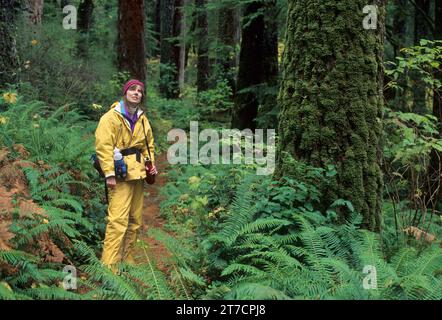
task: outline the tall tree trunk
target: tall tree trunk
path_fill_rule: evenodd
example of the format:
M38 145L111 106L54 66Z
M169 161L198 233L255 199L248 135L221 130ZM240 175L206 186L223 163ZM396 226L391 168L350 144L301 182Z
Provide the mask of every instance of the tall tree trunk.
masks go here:
M270 112L275 105L276 101L276 96L270 89L276 86L278 70L278 64L276 10L276 1L271 1L265 2L257 1L245 4L244 17L245 17L241 44L239 68L236 89L235 104L232 116L232 127L240 129L250 128L255 131L259 105L262 105L260 112ZM242 93L241 90L247 90Z
M431 37L430 26L428 21L430 13L430 0L416 0L415 2L417 6L415 13L415 45L419 45L421 39L430 39ZM420 75L416 72L412 72L411 75L414 82L413 89L413 102L414 100L413 112L420 114L424 114L428 112L428 109L426 105L426 95L427 87L422 80Z
M390 42L393 48L393 55L392 60L396 60L396 57L401 56L401 49L406 46L407 26L407 16L409 16L410 6L409 0L394 0L395 9L393 17L392 34L390 38ZM390 106L396 110L406 112L407 111L407 95L402 91L391 88L387 88L384 92L385 100L388 101L395 100ZM405 90L407 89L407 79L399 79L399 86ZM386 73L383 80L387 83L392 80Z
M406 23L406 17L408 0L395 0L394 2L395 6L395 10L393 18L393 27L392 29L393 37L392 41L393 51L394 58L395 57L399 56L401 47L402 49L405 45L406 27L405 21Z
M118 39L117 43L118 63L118 67L119 71L128 71L131 77L136 78L144 82L146 81L145 45L144 41L145 19L144 0L136 0L130 1L119 0L118 21Z
M174 84L174 89L170 98L178 99L180 91L180 75L182 52L182 43L179 38L181 36L183 15L182 7L184 3L184 0L175 0L174 3L173 28L172 33L172 37L176 39L173 40L172 53L172 60L174 72L173 73L172 83Z
M317 185L323 192L322 206L326 207L333 201L340 198L350 200L357 211L363 215L363 223L365 227L374 230L379 230L381 225L381 203L382 179L380 165L380 151L379 140L382 130L383 84L383 48L385 33L385 0L371 1L378 6L378 17L376 29L364 30L362 22L367 15L362 12L367 3L365 0L288 0L288 11L286 44L283 62L283 77L279 95L281 110L279 118L279 138L275 178L293 174L292 162L287 157L286 152L299 161L318 167L326 168L330 164L335 166L337 174L327 179L327 185ZM342 212L341 218L347 217L347 213Z
M210 69L208 51L209 46L208 39L208 24L206 8L206 0L195 0L196 10L197 10L196 19L196 25L197 51L198 58L197 61L197 79L196 83L198 92L204 91L209 88L209 79Z
M5 89L8 84L13 84L18 83L18 78L19 62L16 47L14 20L14 0L0 0L0 76L0 88Z
M430 160L427 177L428 183L426 187L424 200L426 208L435 208L437 202L442 199L442 153L434 149L430 152ZM438 120L439 138L442 137L442 90L435 88L433 95L433 114ZM435 19L434 40L442 40L442 1L436 1L435 6ZM440 80L442 77L442 72L439 71L438 75Z
M145 40L146 54L149 59L155 57L159 55L160 35L160 26L156 24L160 22L158 15L159 13L160 15L159 8L160 3L159 0L145 0L145 5L146 27L146 35Z
M176 23L179 10L176 10L176 4L179 4L181 0L161 0L162 9L161 12L161 57L160 61L161 65L160 72L160 93L163 97L171 99L179 97L178 71L179 61L179 46L176 46L176 40L171 40L171 38L176 36L177 28Z
M227 80L229 85L232 89L232 92L235 93L235 72L234 68L236 67L236 38L237 26L236 9L225 7L220 9L218 19L218 35L220 43L218 46L217 59L220 69L220 77Z
M77 52L80 57L88 57L89 39L89 33L92 23L93 11L94 7L93 0L84 0L79 4L78 15L78 26L77 24L79 35L79 39L77 45Z
M157 41L158 45L158 48L161 40L161 1L163 0L156 0L155 3L155 10L154 25L155 37Z
M180 19L177 23L179 24L179 35L181 39L179 42L180 49L179 56L179 66L178 79L180 91L184 91L185 77L185 71L187 59L187 45L185 40L186 32L186 21L187 17L186 16L183 8L180 8ZM183 7L187 5L188 0L181 0L181 7Z

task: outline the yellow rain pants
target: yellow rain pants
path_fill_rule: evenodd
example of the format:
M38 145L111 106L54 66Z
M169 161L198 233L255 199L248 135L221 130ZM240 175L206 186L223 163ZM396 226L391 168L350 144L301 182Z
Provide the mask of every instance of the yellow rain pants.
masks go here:
M121 262L134 263L133 250L137 237L137 233L142 225L143 191L144 180L133 180L129 181L117 181L117 186L113 189L109 188L108 224L107 225L102 257L101 259L104 264L109 266L113 266Z

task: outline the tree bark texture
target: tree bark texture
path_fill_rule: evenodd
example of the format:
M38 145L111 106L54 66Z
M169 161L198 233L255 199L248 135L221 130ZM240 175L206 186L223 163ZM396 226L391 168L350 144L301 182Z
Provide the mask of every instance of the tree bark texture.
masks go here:
M362 21L366 16L362 10L368 3L364 0L289 0L285 51L283 61L283 76L278 100L281 107L279 119L279 138L275 178L289 175L292 170L289 154L295 159L316 167L327 168L328 164L335 167L337 174L327 178L328 188L318 186L323 192L322 204L326 207L333 201L340 198L350 200L357 211L363 215L363 223L365 227L374 230L379 230L381 225L381 206L382 176L380 167L381 153L379 140L382 130L383 86L383 48L385 33L385 2L380 0L374 1L378 9L376 29L364 30ZM348 213L343 211L340 218L345 218Z
M144 82L146 81L145 43L144 42L145 19L144 0L136 0L130 1L119 0L118 22L118 40L117 44L118 62L118 67L119 71L128 71L131 77L136 78Z
M248 18L252 17L252 20L245 19L242 34L239 68L236 87L235 104L232 116L232 127L240 129L250 128L255 131L258 111L262 113L270 112L275 105L276 101L276 94L272 93L271 89L277 85L278 67L278 62L276 6L276 1L269 1L265 3L260 1L245 4L244 17Z
M205 6L206 6L206 0L195 0L196 11L196 23L197 53L198 57L197 64L197 79L196 83L198 92L204 91L209 89L209 78L210 74L209 53L208 32L209 34L208 25L207 14Z
M0 0L0 76L0 88L4 89L9 84L14 84L18 82L18 77L19 63L15 38L14 15L14 0Z

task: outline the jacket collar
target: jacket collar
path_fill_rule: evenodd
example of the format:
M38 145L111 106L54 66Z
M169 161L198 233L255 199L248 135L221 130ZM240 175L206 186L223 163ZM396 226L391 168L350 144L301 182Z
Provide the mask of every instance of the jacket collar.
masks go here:
M114 110L118 113L123 116L124 113L122 109L123 108L122 101L122 100L118 102L115 102L112 106ZM137 111L137 118L141 118L139 117L145 112L138 108Z
M122 104L121 106L120 102L115 102L111 107L110 109L114 109L113 110L123 121L130 132L132 131L131 128L131 126L128 120L123 114L122 109ZM137 119L137 123L143 113L145 112L138 108L137 113L138 118Z

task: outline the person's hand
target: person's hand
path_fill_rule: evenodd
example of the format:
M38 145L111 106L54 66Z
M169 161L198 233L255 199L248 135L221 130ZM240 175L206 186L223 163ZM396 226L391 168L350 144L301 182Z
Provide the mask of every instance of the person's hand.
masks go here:
M153 175L157 175L158 173L158 172L155 165L152 165L149 169L149 166L146 166L146 170L147 170L149 174Z
M108 187L113 189L114 187L115 189L116 184L116 180L114 176L113 176L106 178L106 183Z

